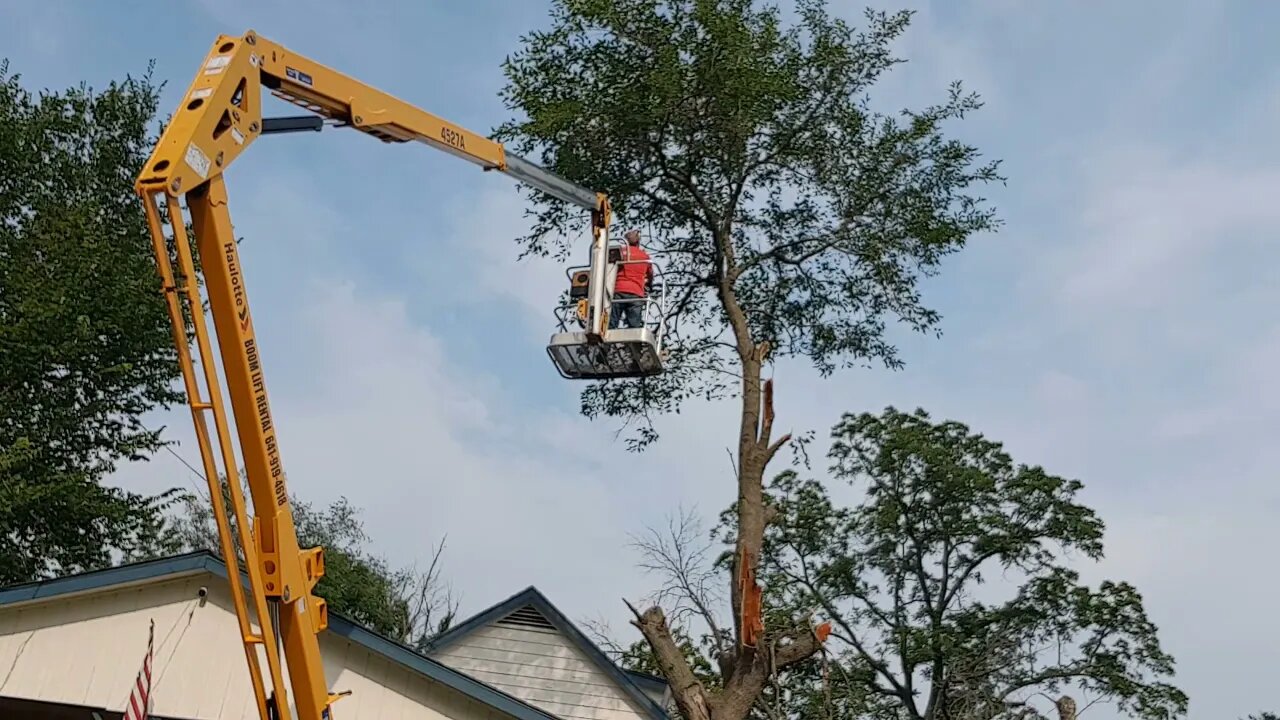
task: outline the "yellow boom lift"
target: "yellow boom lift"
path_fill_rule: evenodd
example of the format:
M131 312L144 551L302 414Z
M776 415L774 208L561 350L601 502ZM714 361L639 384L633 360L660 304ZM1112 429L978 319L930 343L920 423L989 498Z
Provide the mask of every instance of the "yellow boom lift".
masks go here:
M390 143L419 142L510 177L591 212L591 263L585 272L571 275L571 297L579 290L578 330L554 333L546 349L562 376L573 378L637 377L661 372L661 328L609 330L607 319L617 255L609 244L610 205L605 195L580 186L505 151L504 146L322 65L251 32L217 38L135 184L144 206L219 533L221 550L229 569L229 585L261 718L317 720L330 717L330 706L338 697L327 688L317 635L327 626L326 604L311 592L324 573L323 549L299 547L262 369L262 363L228 207L224 171L259 135L321 128L326 124L349 127ZM252 504L253 522L238 482L227 483L234 529L229 522L218 479L221 471L235 479L237 465L226 407L205 318L195 261L198 256L216 336L229 401ZM263 118L262 88L313 113L304 117ZM250 595L245 598L235 548L242 550ZM180 206L185 198L194 237L194 254ZM194 340L201 370L196 369L188 340ZM291 682L285 686L281 648Z

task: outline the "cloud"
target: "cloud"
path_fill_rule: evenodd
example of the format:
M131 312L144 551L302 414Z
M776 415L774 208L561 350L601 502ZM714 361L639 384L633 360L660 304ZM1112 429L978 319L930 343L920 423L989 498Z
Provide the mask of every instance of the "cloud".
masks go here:
M514 241L529 231L530 221L524 217L527 202L512 179L494 175L472 202L456 208L449 214L445 242L450 256L459 258L458 269L468 290L467 297L471 306L500 303L513 309L512 316L527 324L537 336L544 338L554 330L553 308L568 285L566 267L587 264L590 245L590 219L584 211L580 232L570 239L575 248L566 262L534 256L518 259L523 248ZM430 257L424 256L416 261L424 265L431 262Z
M513 583L536 583L562 572L567 560L582 568L600 564L582 538L609 539L618 508L594 474L582 471L583 461L570 455L549 455L534 437L522 432L523 418L504 412L502 381L451 365L439 339L409 320L399 301L360 298L350 286L328 286L300 319L299 332L303 352L315 358L316 387L283 405L280 413L281 441L296 491L328 495L347 494L366 511L381 548L401 563L422 555L434 537L449 535L451 572L468 593L493 598L513 589Z
M1178 160L1155 148L1134 149L1132 145L1102 149L1090 155L1082 174L1090 192L1079 212L1080 241L1058 254L1055 272L1060 273L1059 301L1065 306L1082 309L1116 308L1151 310L1185 303L1213 280L1205 277L1205 269L1232 263L1232 254L1273 244L1280 206L1270 200L1280 191L1280 173L1268 166L1216 162L1206 159Z

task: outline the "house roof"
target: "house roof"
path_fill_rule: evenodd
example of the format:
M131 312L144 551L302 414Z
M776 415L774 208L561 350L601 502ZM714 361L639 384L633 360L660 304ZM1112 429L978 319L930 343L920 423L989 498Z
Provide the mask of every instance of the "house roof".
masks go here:
M206 550L192 553L130 564L43 581L0 588L0 607L12 604L109 589L171 577L190 575L206 572L227 579L227 566L217 557ZM416 652L388 638L369 630L334 612L330 612L328 631L422 674L485 705L521 720L560 720L555 716ZM247 582L247 576L241 572L242 582Z
M668 684L666 680L658 676L642 672L623 669L627 676L641 688L647 688L658 693L664 693L668 687Z
M664 690L667 684L659 678L642 673L627 672L617 666L535 587L531 586L431 639L426 648L426 652L436 652L454 644L476 631L526 606L532 606L605 673L613 679L619 686L651 720L668 720L667 714L639 687L645 684L658 690L657 682Z

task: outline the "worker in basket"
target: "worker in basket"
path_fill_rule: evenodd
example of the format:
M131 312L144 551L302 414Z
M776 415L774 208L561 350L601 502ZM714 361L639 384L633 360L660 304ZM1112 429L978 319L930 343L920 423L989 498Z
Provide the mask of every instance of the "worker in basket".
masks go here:
M647 290L652 284L654 273L649 255L640 245L640 232L636 229L630 229L624 235L626 246L621 250L615 282L613 300L609 317L609 329L615 329L619 327L636 328L643 328L644 304Z

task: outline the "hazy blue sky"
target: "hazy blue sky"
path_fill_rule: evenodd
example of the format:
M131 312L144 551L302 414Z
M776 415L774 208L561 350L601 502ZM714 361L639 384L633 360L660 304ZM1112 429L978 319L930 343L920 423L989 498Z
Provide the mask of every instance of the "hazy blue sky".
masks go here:
M944 337L904 343L905 372L857 371L824 382L802 366L777 369L779 425L824 434L842 411L922 406L1003 440L1016 457L1080 479L1108 525L1106 562L1081 568L1088 578L1118 577L1138 584L1192 699L1193 717L1228 719L1270 707L1280 625L1275 609L1276 428L1280 422L1280 323L1277 319L1280 209L1279 70L1272 37L1280 5L1260 2L1029 3L983 0L924 3L899 52L909 58L876 92L884 109L932 101L957 77L985 96L988 106L957 129L1004 163L1009 186L991 190L1008 224L998 235L977 238L927 289L927 299L944 312ZM425 560L429 546L448 535L447 570L471 612L535 583L574 618L606 617L625 631L621 596L637 597L653 585L635 572L626 537L684 504L714 515L734 493L725 448L734 438L732 405L697 405L660 425L665 442L640 457L625 454L609 426L578 418L576 388L557 379L543 352L561 269L548 263L516 264L512 237L522 229L520 202L509 181L427 148L383 146L359 134L335 132L264 139L229 172L231 201L292 490L317 503L345 494L362 508L378 549L398 564ZM156 61L156 77L169 81L163 111L173 108L214 36L251 29L483 133L504 119L499 64L524 32L546 21L544 3L489 0L360 3L75 2L6 3L0 14L0 50L32 86L99 85ZM198 482L176 460L165 457L120 471L116 483L143 491ZM193 463L188 414L182 409L161 418ZM863 4L836 2L839 12L856 17ZM1107 718L1110 710L1095 706L1085 717Z

